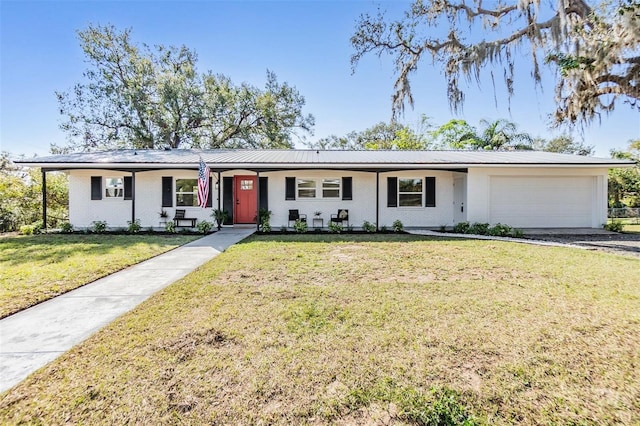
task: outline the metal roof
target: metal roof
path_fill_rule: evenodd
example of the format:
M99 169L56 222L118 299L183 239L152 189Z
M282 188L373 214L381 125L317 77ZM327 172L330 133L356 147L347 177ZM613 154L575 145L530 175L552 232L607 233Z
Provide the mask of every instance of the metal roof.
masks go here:
M55 155L22 160L15 162L27 166L55 169L90 168L115 168L126 169L197 168L201 157L213 169L246 168L252 169L335 168L377 169L392 168L455 168L501 166L564 166L587 167L627 167L635 165L632 161L533 151L423 151L377 150L360 151L346 150L248 150L244 149L232 150L204 150L190 149L152 150L139 149L135 150L116 150Z

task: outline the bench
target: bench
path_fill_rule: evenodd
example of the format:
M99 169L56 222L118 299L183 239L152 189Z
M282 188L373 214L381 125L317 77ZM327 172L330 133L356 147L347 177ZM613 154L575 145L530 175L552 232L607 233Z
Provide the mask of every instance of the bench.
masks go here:
M195 227L197 219L195 218L189 218L185 217L186 210L182 209L176 209L174 218L173 219L175 227L187 227L187 225L181 225L180 223L184 221L184 222L188 221L190 223L189 227Z

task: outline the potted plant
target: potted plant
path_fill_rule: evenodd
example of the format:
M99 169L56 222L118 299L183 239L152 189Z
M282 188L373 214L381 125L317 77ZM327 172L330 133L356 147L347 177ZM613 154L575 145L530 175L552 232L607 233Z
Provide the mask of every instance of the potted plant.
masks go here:
M316 231L320 231L323 226L323 220L321 217L322 212L320 211L315 211L314 213L313 224Z
M217 225L217 229L220 230L224 222L229 218L229 214L226 210L216 209L212 212L211 216L215 218Z
M160 226L164 226L167 223L168 219L168 213L166 210L162 209L161 210L158 214L159 214L160 221L159 219L160 225Z

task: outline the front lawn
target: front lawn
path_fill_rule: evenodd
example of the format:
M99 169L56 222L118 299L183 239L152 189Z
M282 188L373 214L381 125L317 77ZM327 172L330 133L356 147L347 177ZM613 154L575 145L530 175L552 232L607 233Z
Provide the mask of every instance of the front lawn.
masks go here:
M365 236L256 236L237 245L158 294L0 397L0 423L85 424L387 424L564 424L638 424L640 420L640 260L592 251L491 241L430 239L413 236Z
M198 237L181 235L74 235L46 234L29 236L9 236L0 238L0 318L4 317L23 309L76 288L119 270L172 249L193 240Z

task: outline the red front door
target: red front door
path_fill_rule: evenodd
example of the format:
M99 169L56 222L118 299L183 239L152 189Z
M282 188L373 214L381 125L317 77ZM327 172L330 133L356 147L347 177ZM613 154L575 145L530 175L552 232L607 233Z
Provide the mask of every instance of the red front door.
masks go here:
M234 176L236 205L234 211L234 223L256 223L257 211L257 183L256 176Z

